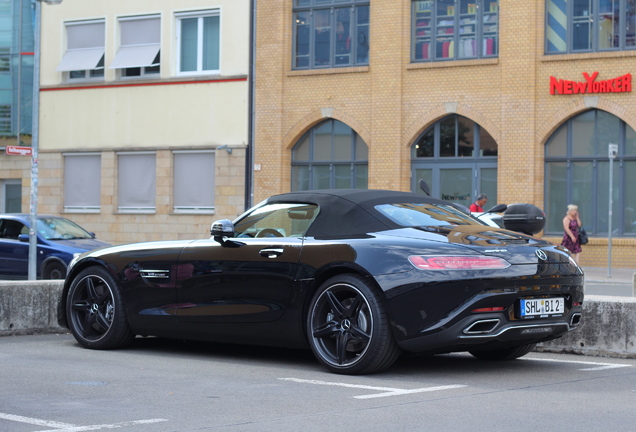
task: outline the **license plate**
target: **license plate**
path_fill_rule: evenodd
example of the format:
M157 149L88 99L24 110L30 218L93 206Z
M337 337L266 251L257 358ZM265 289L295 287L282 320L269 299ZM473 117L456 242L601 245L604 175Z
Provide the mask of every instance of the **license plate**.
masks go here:
M521 317L526 317L545 316L562 314L565 312L564 299L562 298L544 298L542 299L521 299L521 303L520 307Z

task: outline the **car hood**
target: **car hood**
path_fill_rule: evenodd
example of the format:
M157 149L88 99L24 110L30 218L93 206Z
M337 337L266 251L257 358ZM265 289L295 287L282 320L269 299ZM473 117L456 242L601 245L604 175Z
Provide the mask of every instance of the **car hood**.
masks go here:
M443 227L438 226L405 228L391 231L390 235L407 238L432 241L458 245L484 255L502 257L512 264L565 263L571 263L570 258L566 249L541 239L516 232L488 226L474 225L460 225Z
M47 240L48 244L57 246L58 248L62 248L74 251L74 253L88 251L108 246L110 246L110 244L94 239L70 239L68 240Z

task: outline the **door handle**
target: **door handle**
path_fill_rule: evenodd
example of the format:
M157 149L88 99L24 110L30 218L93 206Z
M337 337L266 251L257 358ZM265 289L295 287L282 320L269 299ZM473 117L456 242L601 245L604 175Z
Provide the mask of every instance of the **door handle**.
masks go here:
M267 248L269 249L264 249L260 250L259 254L264 257L273 259L278 257L283 254L284 249L280 248Z

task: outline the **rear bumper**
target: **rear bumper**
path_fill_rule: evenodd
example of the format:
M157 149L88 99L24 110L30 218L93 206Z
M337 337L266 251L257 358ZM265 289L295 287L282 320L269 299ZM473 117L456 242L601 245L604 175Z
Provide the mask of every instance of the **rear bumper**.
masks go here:
M397 342L404 350L412 352L430 352L434 353L467 351L475 349L495 349L541 342L558 338L577 327L581 319L581 307L574 308L566 315L555 318L536 319L509 321L503 313L477 314L466 317L449 327L424 335Z

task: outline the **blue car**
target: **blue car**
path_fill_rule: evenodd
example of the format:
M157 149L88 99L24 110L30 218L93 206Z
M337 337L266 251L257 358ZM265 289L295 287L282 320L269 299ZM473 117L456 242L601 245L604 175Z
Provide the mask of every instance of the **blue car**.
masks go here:
M95 235L86 231L78 225L68 219L56 216L40 215L37 222L37 279L65 279L68 265L77 254L110 245L109 244L95 239ZM30 214L2 214L0 218L0 279L6 279L15 280L28 278Z

